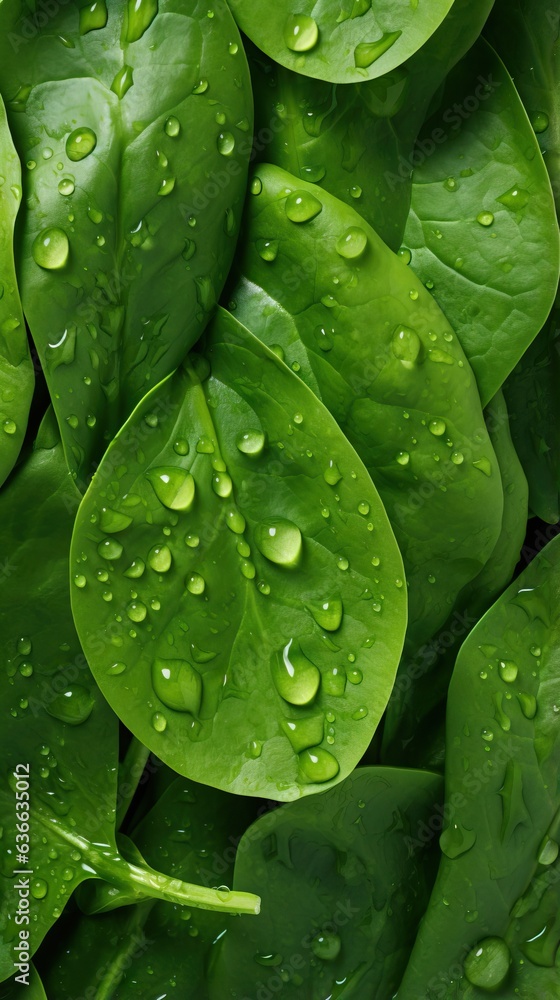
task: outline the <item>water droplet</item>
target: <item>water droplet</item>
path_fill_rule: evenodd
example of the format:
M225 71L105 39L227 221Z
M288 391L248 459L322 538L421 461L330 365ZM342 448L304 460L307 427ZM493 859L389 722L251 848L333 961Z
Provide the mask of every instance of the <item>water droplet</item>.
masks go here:
M158 12L158 4L157 0L128 0L127 7L126 41L130 43L140 39L155 18Z
M68 685L65 691L58 695L45 706L49 715L61 721L71 725L78 725L86 721L91 714L96 700L88 689L80 685Z
M318 26L314 18L306 15L298 13L299 14L290 14L286 20L284 28L284 40L287 47L292 51L300 53L305 53L314 48L318 41L319 33Z
M415 330L404 326L396 328L393 335L391 345L393 354L405 367L410 368L418 360L421 350L422 345L419 337Z
M233 506L226 511L226 523L229 529L236 534L242 534L245 530L246 526L246 522L244 517L238 509Z
M341 624L343 615L343 606L342 599L338 595L327 600L317 601L308 601L306 606L319 626L328 631L337 631Z
M549 116L544 112L536 112L531 117L531 124L536 134L540 134L546 131L549 126Z
M256 245L259 255L262 259L268 262L273 262L277 257L279 246L279 240L258 239Z
M253 456L257 456L262 453L265 443L265 435L261 431L255 430L250 430L240 435L237 439L236 444L239 451L246 455Z
M367 707L363 706L355 711L352 715L352 719L358 721L364 718L368 715L368 711Z
M126 611L130 620L139 623L145 620L147 613L147 608L141 601L132 601L127 606Z
M75 586L81 589L85 588L87 582L86 577L82 574L76 574L74 577L74 582Z
M258 177L254 177L251 182L250 188L251 194L255 196L259 195L262 191L262 180Z
M322 676L322 688L325 693L335 697L341 697L344 693L346 685L346 673L343 667L337 667L335 666L325 671ZM333 719L329 721L334 721L334 717Z
M224 156L228 156L232 154L235 148L235 139L232 133L228 131L219 132L217 139L217 147L220 154Z
M102 540L98 545L97 550L98 554L104 559L112 561L119 559L123 551L123 547L116 539L110 538Z
M35 262L41 267L48 270L59 269L66 265L69 254L69 243L67 235L63 230L56 227L50 227L41 231L34 241L32 247L32 252Z
M231 478L227 472L215 472L212 477L212 486L214 493L222 498L227 498L231 496L233 488L233 483Z
M113 80L110 88L113 93L115 93L119 100L123 98L134 83L133 76L133 68L130 66L125 64L116 74Z
M450 823L452 824L444 830L440 838L440 847L443 853L449 858L453 860L461 856L471 849L476 841L476 832L466 829L459 821Z
M69 196L74 193L75 185L73 179L69 177L65 177L60 180L58 186L58 190L61 195L65 196Z
M167 727L167 721L166 717L162 713L156 712L152 717L152 725L155 730L160 733L164 732Z
M366 69L370 66L395 44L400 37L403 31L384 32L380 39L373 42L364 42L357 45L354 51L354 60L356 68L361 68Z
M436 418L429 422L428 428L431 434L437 437L444 435L446 431L446 422L439 418Z
M489 742L493 741L494 737L494 734L492 730L488 729L484 728L486 729L483 729L481 734L484 741Z
M523 714L527 719L531 720L535 717L537 710L537 703L536 698L532 695L521 692L519 692L517 696Z
M342 571L346 571L349 567L349 562L347 558L341 555L337 560L337 565L338 569Z
M173 115L167 118L164 127L164 129L167 135L174 138L180 134L181 128L179 120Z
M83 159L89 155L95 148L97 143L97 137L94 131L88 127L79 127L70 133L66 141L66 153L69 159L75 162Z
M321 679L321 675L318 669L303 653L298 642L291 639L282 651L282 656L276 656L273 660L271 670L274 683L279 694L284 700L293 705L307 705L313 701L318 691Z
M124 513L108 508L102 508L100 519L100 527L103 532L110 534L119 532L127 528L132 522L132 518Z
M187 589L192 595L201 595L205 589L205 580L199 573L193 573L188 576L186 583Z
M501 196L498 201L505 206L508 210L517 211L523 210L527 205L530 199L529 192L524 189L514 186Z
M319 348L325 352L331 351L334 345L333 337L335 333L334 329L328 329L323 326L318 326L315 330L315 335Z
M111 676L117 676L125 672L126 668L126 664L122 662L117 661L110 666L107 670L107 674Z
M197 443L196 448L197 453L204 454L213 454L215 449L213 441L209 437L203 436L198 439Z
M155 545L150 551L148 555L148 563L153 570L159 573L163 573L168 572L172 564L172 555L170 550L167 545Z
M548 866L552 864L557 860L560 850L560 846L555 840L551 839L547 835L544 839L539 849L538 859L538 863L544 866Z
M467 980L474 986L487 990L495 990L503 984L509 972L511 957L508 945L499 937L490 937L483 940L470 951L464 962L464 970Z
M195 482L192 474L182 469L164 467L152 469L146 475L151 483L157 497L164 506L171 510L188 511L192 506L195 495Z
M336 777L339 771L339 765L337 760L330 752L319 747L305 750L299 754L299 763L301 772L304 779L311 782L322 783L331 780Z
M514 682L517 678L518 674L518 667L513 661L505 660L499 662L499 674L503 681L509 684Z
M341 940L337 933L319 933L312 939L311 948L316 957L324 961L332 961L338 957L341 949Z
M29 655L32 651L32 642L30 638L24 636L18 639L17 646L17 650L18 654L23 655Z
M338 240L336 244L336 250L339 255L346 259L356 259L362 256L368 244L368 237L364 230L358 227L354 226L348 229Z
M464 455L459 451L454 451L451 455L451 459L452 463L458 466L459 465L463 464L464 460Z
M180 712L189 712L196 716L200 708L202 697L202 678L196 669L187 661L178 659L164 659L156 658L152 665L152 685L157 696L167 707Z
M350 189L350 196L357 200L361 198L362 194L362 188L358 185L352 185Z
M283 730L288 738L293 749L297 753L309 748L314 747L322 742L323 738L324 723L322 715L296 720L282 720L281 725Z
M485 227L489 227L493 224L494 220L494 216L491 212L483 211L477 215L476 220L481 226Z
M80 9L79 16L79 32L82 36L93 30L103 29L106 26L108 18L108 13L105 0L93 0L95 1Z
M330 459L328 465L323 474L325 480L329 485L334 486L338 484L342 478L342 474L339 469L335 461Z
M248 755L253 759L258 759L262 752L262 745L261 741L256 740L252 740L249 744L247 750Z
M199 536L194 534L188 534L185 539L186 545L191 548L198 548L200 541Z
M44 899L48 892L48 883L44 879L36 878L31 881L30 886L31 895L36 899Z
M16 433L17 427L16 423L12 420L8 418L8 419L4 420L2 426L3 432L9 435L12 435Z
M312 194L306 191L302 190L291 193L287 198L285 204L285 211L288 218L295 223L304 223L313 219L321 212L323 207L321 202Z
M286 519L273 517L262 521L255 527L255 541L260 551L267 559L276 564L288 568L293 568L298 564L302 550L302 537L299 528L292 522Z
M410 456L408 452L402 451L397 454L396 459L397 463L402 466L407 466L410 460Z
M304 166L300 168L300 176L309 183L319 183L326 175L326 168L322 165L316 165L312 166Z
M484 457L472 463L474 468L475 468L482 472L485 476L490 477L492 474L492 467L491 463L489 459Z
M134 559L130 566L124 571L124 575L129 578L135 579L139 578L144 574L145 568L145 564L143 560L139 558ZM107 576L105 575L104 579L106 580Z

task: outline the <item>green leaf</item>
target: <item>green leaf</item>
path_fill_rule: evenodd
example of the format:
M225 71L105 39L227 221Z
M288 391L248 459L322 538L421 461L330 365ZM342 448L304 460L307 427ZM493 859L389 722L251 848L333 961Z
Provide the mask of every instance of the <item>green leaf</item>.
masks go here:
M436 30L452 6L453 0L433 0L427 5L405 0L345 0L316 3L312 0L300 0L295 12L292 0L282 0L272 6L264 0L232 0L231 7L240 28L262 51L282 65L304 75L337 83L351 83L376 78L398 67L422 46Z
M474 377L456 337L435 301L403 261L393 254L356 212L324 191L269 165L261 165L254 176L239 267L242 277L233 293L237 317L269 346L280 345L290 366L320 395L370 471L384 503L403 555L409 587L409 640L423 642L445 621L461 588L485 565L500 532L503 502L499 468L487 434ZM306 223L295 220L317 213ZM267 246L276 248L272 260Z
M25 977L21 982L17 983L13 980L0 985L0 996L1 1000L47 1000L46 995L39 976L33 965L31 964L28 973L21 974L18 969L17 974Z
M445 705L449 683L459 648L472 628L512 580L525 537L528 517L528 484L511 439L507 410L503 395L500 391L485 410L485 421L499 464L504 490L504 507L501 532L492 554L478 576L463 589L457 599L455 609L440 631L427 644L415 649L408 648L397 678L385 718L384 731L384 759L386 763L434 768L443 764L445 737Z
M209 19L207 2L166 1L124 5L114 0L81 9L71 0L29 33L30 16L24 3L3 4L0 13L0 87L6 96L16 147L27 166L23 185L27 209L21 221L18 268L24 308L46 375L61 428L67 459L83 486L107 443L147 390L176 368L203 329L228 273L235 245L251 148L252 100L246 60L235 25L224 0L217 0ZM92 23L104 13L106 27ZM117 84L124 67L130 75Z
M456 0L445 19L437 30L405 64L372 81L341 87L295 73L274 63L253 47L248 49L256 103L256 152L260 159L274 163L298 177L316 183L357 210L391 248L396 250L401 246L409 207L414 145L432 97L453 65L476 39L493 0Z
M508 73L492 49L482 40L451 74L436 115L427 122L417 148L427 150L414 175L411 212L403 242L412 252L412 268L430 288L458 335L475 373L484 405L494 396L541 328L550 311L558 284L559 242L550 183L534 132Z
M222 914L178 907L152 900L101 917L69 916L59 940L54 947L49 938L38 958L51 997L88 997L87 990L95 986L103 1000L137 994L148 987L158 997L171 987L177 993L203 1000L207 997L206 968L212 944L228 925L228 918ZM145 817L132 828L130 836L148 862L174 878L220 886L223 896L232 882L236 846L254 815L254 801L226 795L213 789L175 778Z
M557 872L550 869L558 854L560 802L558 788L560 683L558 673L560 539L547 546L476 626L460 651L450 689L447 709L446 828L440 841L444 853L433 894L399 993L399 1000L460 996L461 969L473 985L483 983L502 998L554 995L522 990L542 968L552 967L560 939L557 915ZM510 951L503 935L520 943L524 967L517 961L509 968Z
M13 233L15 222L21 199L21 169L8 127L4 105L0 96L0 174L2 178L0 189L0 428L0 486L15 465L24 438L34 386L34 374L28 346L26 330L18 291L14 260Z
M421 838L431 819L440 809L441 779L434 774L378 768L359 768L342 784L321 796L284 806L260 818L241 839L236 862L235 883L258 885L263 897L263 913L252 925L242 917L231 922L209 973L211 999L280 995L287 1000L303 997L388 998L394 995L432 885L434 837Z
M220 310L204 350L144 399L107 451L78 514L72 553L72 574L84 573L86 585L72 587L76 625L96 679L111 705L132 732L179 773L234 792L288 799L313 792L346 777L366 749L388 700L402 644L406 616L402 563L385 511L363 465L323 405L286 366L228 314Z

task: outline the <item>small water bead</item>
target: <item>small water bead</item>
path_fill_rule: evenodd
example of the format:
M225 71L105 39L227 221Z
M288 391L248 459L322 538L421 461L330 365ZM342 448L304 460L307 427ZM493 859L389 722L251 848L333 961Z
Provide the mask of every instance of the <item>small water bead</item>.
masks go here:
M240 535L245 531L246 525L245 519L241 512L236 507L231 507L226 512L226 523L229 529L236 534Z
M391 345L393 355L407 368L411 368L415 362L417 362L421 353L422 345L419 337L415 330L404 326L396 328L393 335Z
M351 669L353 670L348 671L347 678L349 682L355 685L360 684L363 680L363 675L362 671L357 668Z
M412 254L409 248L403 246L397 252L397 256L408 266L411 262L412 258Z
M3 432L9 435L12 435L16 433L17 427L16 422L8 418L3 421L2 426Z
M259 592L266 596L270 595L271 590L270 585L265 581L260 580L257 585Z
M151 483L157 497L164 506L171 510L188 511L192 506L195 495L195 482L192 474L182 469L168 468L154 468L145 474Z
M74 577L74 582L75 586L81 589L85 588L87 582L86 577L82 574L76 574Z
M21 664L19 668L20 674L25 677L29 677L33 675L33 667L31 663L26 661Z
M349 562L347 558L341 555L337 560L337 566L339 570L344 571L348 570L349 566Z
M440 418L436 418L429 422L428 428L431 434L437 437L440 437L445 434L447 428L445 422Z
M523 714L528 720L532 720L535 716L537 711L537 703L536 699L533 695L520 692L517 696Z
M322 601L309 601L306 606L319 626L327 631L336 631L340 627L343 616L343 605L341 597L338 595Z
M306 191L302 190L293 192L287 197L285 204L285 211L288 218L293 222L299 224L307 222L313 219L321 212L323 207L321 202L312 194Z
M459 451L454 451L451 455L451 459L452 463L458 466L464 463L464 455Z
M364 230L359 227L353 226L348 229L338 240L336 244L336 250L339 255L346 259L352 260L361 257L367 248L368 242L368 237Z
M56 697L45 706L48 714L62 722L72 725L80 725L88 719L94 707L95 700L91 692L83 686L77 684L68 686L66 690Z
M243 576L247 579L251 580L255 578L256 574L256 567L251 561L244 559L240 565L240 569Z
M297 720L290 720L286 719L281 721L281 727L288 738L293 749L297 753L316 746L322 742L323 738L324 725L323 716L319 715Z
M317 23L313 18L304 14L290 14L286 20L284 27L284 40L287 48L294 52L301 53L306 53L315 47L318 41L319 35L319 31Z
M188 534L185 538L185 543L188 547L192 548L196 548L199 546L200 542L199 536L195 534Z
M524 189L514 186L497 199L498 201L505 206L508 210L515 211L523 210L529 202L530 198L529 192Z
M279 246L279 240L258 239L256 244L257 250L262 259L268 262L273 262L277 257Z
M317 667L305 656L297 640L290 639L282 651L281 656L276 656L273 660L271 668L272 678L276 688L281 697L290 704L301 706L310 704L314 699L318 691L321 680L321 675Z
M548 866L554 863L557 859L560 852L560 847L558 843L546 836L539 849L538 859L538 863L544 866Z
M402 31L396 31L383 33L380 39L372 42L364 42L357 45L354 51L354 61L356 68L361 68L366 69L370 66L394 45L396 41L400 38Z
M316 165L312 166L305 166L300 168L300 176L305 180L311 183L319 183L326 175L326 168L322 165Z
M364 718L368 715L368 710L366 706L362 706L355 711L352 715L352 720L358 721Z
M330 459L328 465L323 474L325 481L332 486L336 486L343 477L335 461Z
M487 990L495 990L503 984L508 974L511 962L511 956L508 946L503 939L496 937L490 937L483 940L470 951L464 962L464 970L467 980L474 986Z
M337 759L328 751L320 747L307 749L300 753L298 758L301 772L303 777L310 782L323 783L336 777L339 772L339 765Z
M156 658L152 665L152 685L157 696L167 707L180 712L187 712L197 715L200 709L202 697L202 678L198 671L187 661L179 659L170 659Z
M117 661L110 666L107 670L107 674L111 676L117 676L125 672L126 668L126 664L119 661Z
M69 243L67 235L62 229L55 227L50 227L41 231L35 239L32 246L32 254L35 261L40 267L49 270L56 270L64 267L68 260L69 252Z
M477 215L476 220L481 226L486 227L490 227L494 222L494 216L491 212L487 211L483 211Z
M36 878L31 881L30 886L31 895L36 899L44 899L48 892L48 883L44 879Z
M181 126L179 121L176 117L172 115L167 118L164 127L165 133L169 136L173 138L179 136L181 130Z
M439 843L442 851L447 857L453 860L461 856L473 847L476 840L476 832L464 828L460 822L452 822L450 826L445 829L441 835Z
M319 933L312 939L311 948L316 957L324 961L334 961L339 955L342 945L339 935L335 933Z
M492 475L492 467L491 463L489 459L485 457L472 463L474 468L478 469L481 472L486 476L489 477Z
M32 651L32 642L30 638L24 636L18 639L17 644L17 650L18 654L23 655L29 655Z
M252 195L257 196L262 193L262 180L258 177L254 177L251 182L250 187L250 191Z
M151 723L153 727L157 732L161 733L165 731L167 727L167 721L166 717L162 713L156 712L152 717Z
M205 587L205 580L199 573L193 573L188 576L186 583L187 589L192 595L200 595L204 593Z
M217 472L212 477L212 487L215 494L222 498L227 498L231 496L233 488L233 483L231 478L227 472Z
M531 124L536 134L541 134L547 130L549 126L549 116L544 112L536 112L531 117Z
M217 147L220 154L224 156L230 156L233 152L235 148L235 139L232 133L228 131L222 131L217 138Z
M164 573L168 572L172 564L172 555L168 545L155 545L150 551L148 555L148 563L153 570L159 573Z
M37 165L35 160L31 159L27 161L26 165L27 169L31 170L35 169L36 165Z
M414 289L409 292L409 296L411 300L416 301L418 300L419 295L418 290Z
M257 759L261 756L262 750L262 745L261 741L256 740L252 740L249 744L247 750L248 756L253 759Z
M213 440L207 436L203 436L198 439L197 443L196 448L197 453L202 454L213 454L215 450Z
M61 179L58 185L58 190L61 195L65 196L69 196L74 193L75 187L74 180L68 177L66 177Z
M97 549L98 554L103 558L107 560L112 561L119 559L123 551L123 547L116 539L108 538L103 540L98 544Z
M237 42L230 42L228 46L228 50L229 54L233 56L237 54L239 49Z
M518 673L518 666L513 661L505 660L499 662L499 673L502 680L507 683L513 683L517 679Z
M75 162L82 160L90 154L95 149L97 142L97 137L95 133L91 128L85 127L80 127L71 132L66 141L66 153L69 159Z
M397 452L396 460L398 464L404 467L408 465L410 460L410 456L408 452L404 451Z
M145 620L147 613L147 608L141 601L133 601L128 604L126 611L130 620L139 623Z
M109 508L102 508L99 522L101 530L108 534L117 533L129 527L132 522L132 518L128 515L122 512Z
M262 555L270 561L285 568L294 568L299 562L302 551L302 536L299 528L289 519L272 517L262 521L255 527L255 541Z
M483 729L481 735L482 735L482 739L487 742L492 742L494 738L494 734L492 730L487 729Z

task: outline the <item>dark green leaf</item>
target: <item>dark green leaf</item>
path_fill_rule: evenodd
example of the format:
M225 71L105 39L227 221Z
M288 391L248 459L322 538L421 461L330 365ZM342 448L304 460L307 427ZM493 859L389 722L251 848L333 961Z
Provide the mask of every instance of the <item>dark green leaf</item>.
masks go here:
M227 275L235 245L251 146L252 102L246 60L235 25L224 0L216 0L209 19L207 3L166 0L125 4L112 0L81 8L74 1L56 6L53 16L43 14L39 29L22 1L0 7L0 88L5 95L17 149L27 168L23 185L27 208L21 222L21 250L18 263L24 309L45 370L61 427L68 463L86 480L111 437L147 390L173 370L200 334Z
M131 731L178 772L232 791L289 800L347 776L366 749L388 700L402 644L406 613L402 561L381 502L361 461L317 398L286 366L228 314L220 310L202 357L195 358L145 398L108 450L80 510L74 538L71 575L85 576L85 586L73 586L74 617L90 664L107 699Z

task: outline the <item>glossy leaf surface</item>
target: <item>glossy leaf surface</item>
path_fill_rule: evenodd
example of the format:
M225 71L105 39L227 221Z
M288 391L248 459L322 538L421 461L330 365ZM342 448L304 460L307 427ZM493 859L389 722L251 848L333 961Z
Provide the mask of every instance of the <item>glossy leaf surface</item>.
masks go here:
M84 572L85 587L73 586L73 608L78 630L97 680L113 708L135 735L178 772L236 792L287 799L312 792L344 777L360 759L386 706L402 645L406 616L402 562L381 501L361 461L317 398L286 366L228 314L220 310L203 352L145 398L112 444L79 511L74 537L71 574Z
M125 5L111 0L80 10L75 2L61 5L29 39L16 43L29 12L23 3L4 4L0 12L0 87L6 96L16 147L26 168L23 186L27 208L21 220L18 268L24 308L47 378L61 427L68 461L84 483L113 435L146 391L174 369L200 334L227 275L234 249L245 186L245 174L251 146L252 104L246 58L225 0L217 0L209 19L207 3L170 0Z

